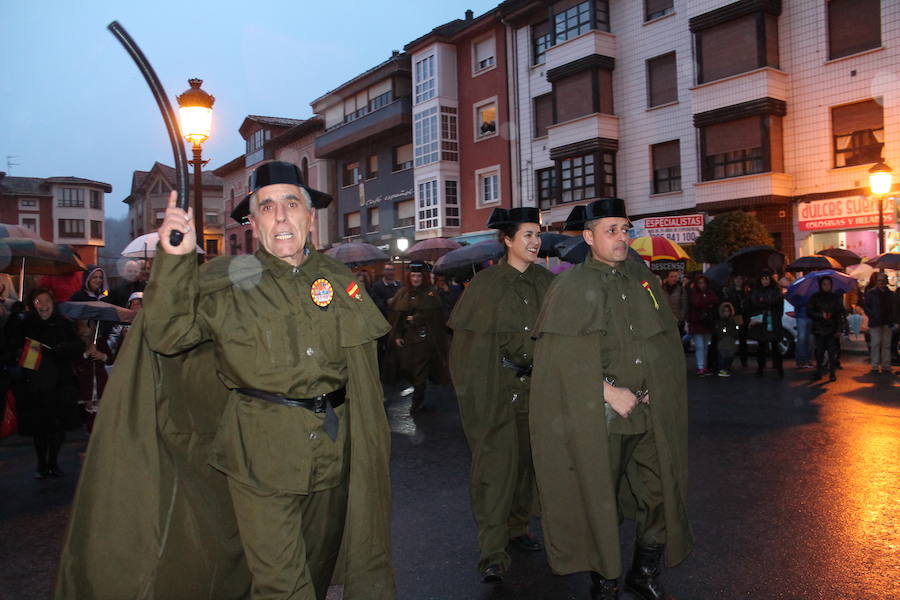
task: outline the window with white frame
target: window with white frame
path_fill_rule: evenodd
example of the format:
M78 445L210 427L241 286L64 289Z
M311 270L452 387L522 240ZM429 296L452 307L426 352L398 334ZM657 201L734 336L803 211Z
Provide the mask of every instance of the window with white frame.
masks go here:
M19 210L38 210L38 198L19 198Z
M85 222L81 219L58 219L58 237L83 238L85 234Z
M495 39L493 35L489 37L473 44L473 75L482 71L487 70L495 66L496 62L495 55Z
M452 107L441 106L441 160L454 161L458 161L458 134L457 136L458 124L457 109Z
M395 205L395 228L411 227L415 225L415 199L410 199L397 202Z
M460 217L458 195L458 182L455 180L445 180L444 206L445 218L445 225L448 227L460 227Z
M494 136L497 132L497 108L496 99L475 105L475 136L476 140Z
M423 102L432 98L435 96L435 56L431 55L415 63L415 103Z
M418 113L414 117L414 142L415 164L416 167L438 161L439 136L438 129L438 108L434 106Z
M438 183L436 179L431 181L423 182L418 184L417 202L417 217L416 230L422 230L433 229L439 227L438 194Z
M95 190L90 190L90 208L95 209L103 209L102 199L102 195L99 191Z
M499 166L488 167L475 172L477 190L478 205L482 206L494 204L500 202L500 175Z
M58 193L57 206L60 207L67 207L82 208L85 206L84 193L85 190L80 188L61 188Z
M19 225L24 227L35 233L38 233L39 227L39 215L31 215L27 216L21 215L19 217Z

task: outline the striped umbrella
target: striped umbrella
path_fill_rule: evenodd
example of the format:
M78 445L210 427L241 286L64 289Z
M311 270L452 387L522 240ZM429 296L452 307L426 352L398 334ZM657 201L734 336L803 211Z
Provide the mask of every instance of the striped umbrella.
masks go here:
M664 237L656 236L643 236L638 237L631 241L631 247L644 259L649 261L662 260L686 260L690 258L680 245Z
M12 224L0 223L0 238L16 238L37 239L41 239L39 235L30 229L24 226Z
M9 238L0 238L0 273L20 274L19 289L19 297L22 297L24 278L25 273L48 275L54 275L63 274L86 270L86 266L78 257L70 246L54 244L43 240L30 238Z

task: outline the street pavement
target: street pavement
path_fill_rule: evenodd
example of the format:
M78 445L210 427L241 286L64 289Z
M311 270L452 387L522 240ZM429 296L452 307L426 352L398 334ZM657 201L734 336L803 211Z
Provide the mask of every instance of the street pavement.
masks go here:
M861 356L846 355L836 383L810 383L808 371L795 370L790 360L783 381L769 371L761 378L753 377L754 362L727 378L690 376L690 476L689 509L697 545L688 560L663 574L669 590L678 600L743 599L767 600L900 599L900 379L870 373ZM399 600L588 600L589 578L584 574L557 576L550 573L544 553L511 552L514 561L505 583L487 586L478 581L476 531L469 507L467 480L470 459L450 387L429 389L430 411L409 417L409 399L399 387L386 389L386 405L392 428L393 547ZM85 441L73 440L62 450L65 479L34 481L30 439L16 437L0 442L0 600L28 600L48 597ZM626 521L620 533L630 560L633 529Z

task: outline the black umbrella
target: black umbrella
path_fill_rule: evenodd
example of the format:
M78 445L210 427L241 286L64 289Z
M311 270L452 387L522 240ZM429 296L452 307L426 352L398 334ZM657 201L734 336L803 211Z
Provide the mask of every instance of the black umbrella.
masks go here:
M590 248L582 236L573 236L556 245L556 249L561 260L569 263L576 264L583 262L589 253ZM644 265L644 259L633 249L629 246L628 251L628 258Z
M455 271L474 271L481 267L486 261L500 259L505 253L505 246L496 240L487 240L454 250L444 255L435 263L434 274L453 275Z
M812 255L798 258L785 268L790 271L814 271L830 269L841 269L842 267L839 261L832 257Z
M105 321L119 323L131 323L136 314L135 310L120 307L110 303L99 301L90 301L80 302L67 301L59 304L58 309L61 314L71 319L79 319Z
M541 246L538 255L543 258L548 257L558 256L558 252L556 246L560 243L567 240L570 236L565 236L565 235L553 232L540 232Z
M859 255L849 250L838 248L829 248L818 251L816 254L824 256L828 256L836 260L844 267L859 264L862 259Z
M325 254L349 266L357 266L382 262L388 262L391 258L378 248L370 244L362 242L349 242L337 245L325 251Z
M784 254L770 246L761 246L763 245L744 248L729 256L727 260L732 266L733 273L756 278L764 268L770 269L774 272L778 272L782 270L784 262Z
M883 253L877 257L867 260L865 263L875 268L882 269L900 270L900 253Z
M709 268L704 274L707 278L709 280L720 289L725 287L729 278L732 273L732 265L727 262L722 262Z

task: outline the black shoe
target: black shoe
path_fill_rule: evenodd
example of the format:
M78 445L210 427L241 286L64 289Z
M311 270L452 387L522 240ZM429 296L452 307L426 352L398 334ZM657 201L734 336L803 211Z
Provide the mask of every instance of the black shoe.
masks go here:
M64 476L64 472L57 466L56 466L49 468L49 476L55 478L61 478Z
M39 469L39 470L35 472L34 477L36 479L42 480L47 478L49 475L49 470L45 469Z
M619 591L616 579L606 579L597 573L593 572L591 574L592 586L590 592L591 596L591 600L615 600L619 598Z
M814 381L821 379L822 375L822 373L818 370L817 370L811 375L811 379Z
M625 589L640 600L674 600L665 591L660 580L660 563L664 549L664 545L652 545L644 546L636 544L635 553L632 565L625 578Z
M539 540L528 534L525 534L509 539L510 544L522 550L530 552L537 552L543 550L543 545Z
M836 380L836 376L834 373L830 373L829 376L829 382L835 382Z
M493 564L486 567L481 573L481 578L482 582L491 584L502 583L505 573L505 568L499 564Z

